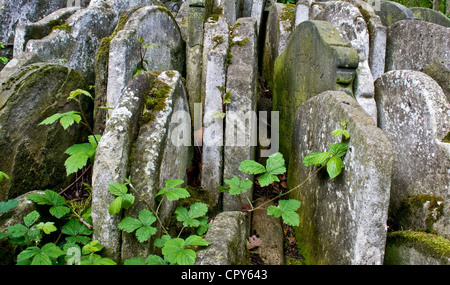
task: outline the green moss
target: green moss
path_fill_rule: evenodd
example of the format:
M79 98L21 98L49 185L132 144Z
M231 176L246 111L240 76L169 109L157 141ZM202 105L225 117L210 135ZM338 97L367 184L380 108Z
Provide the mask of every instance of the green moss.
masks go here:
M232 41L231 46L232 47L237 45L238 46L242 47L246 45L250 40L247 36L245 39L238 41Z
M155 113L165 109L167 106L166 100L169 96L171 89L169 85L157 79L158 73L161 73L153 71L150 75L151 85L152 87L149 93L145 96L144 108L140 122L142 126L142 124L146 124L152 122L155 118Z
M296 26L294 25L295 17L295 7L297 7L293 4L285 4L280 15L279 21L289 21L291 24L290 28L287 29L288 32L293 30L292 29Z
M69 24L61 24L63 25L58 25L53 27L52 30L53 31L57 30L61 30L70 31L71 27Z
M406 198L401 202L398 213L399 221L399 225L401 229L409 218L410 219L414 216L417 211L423 209L425 203L429 202L428 209L428 213L425 220L425 229L420 229L428 232L432 232L432 228L434 223L444 215L444 199L441 197L428 194L420 194L418 195L414 195Z
M442 140L441 142L448 143L450 143L450 131Z
M450 258L450 240L444 238L440 236L423 232L413 231L399 231L395 232L388 233L387 238L387 246L397 246L404 245L412 247L424 254L438 259L445 258Z
M207 21L212 21L217 22L219 19L220 15L218 14L210 14L207 18L206 17Z

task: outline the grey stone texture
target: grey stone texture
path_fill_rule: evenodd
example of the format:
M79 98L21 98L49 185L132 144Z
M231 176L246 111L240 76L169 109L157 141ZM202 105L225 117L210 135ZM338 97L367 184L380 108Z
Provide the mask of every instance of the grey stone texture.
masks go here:
M262 72L266 79L266 81L269 87L273 87L274 67L275 61L285 49L291 34L295 26L295 6L277 3L274 3L270 9L266 29L266 33L263 54L263 63Z
M331 180L326 172L320 172L302 187L290 194L290 198L299 200L302 204L299 210L300 224L295 230L298 243L307 264L326 264L330 265L341 264L382 264L383 260L386 236L389 195L393 157L393 152L388 138L374 123L372 119L350 95L335 91L326 91L306 101L297 111L292 142L291 157L288 169L288 188L291 189L303 182L318 169L313 166L305 167L302 161L308 153L327 151L329 145L341 142L341 138L335 138L331 133L340 126L340 122L347 121L347 130L351 136L348 142L348 151L343 160L345 167L340 175Z
M422 69L421 72L422 72L428 75L436 81L440 86L443 90L446 96L448 102L450 102L450 63L444 61L436 60L431 63Z
M420 70L436 60L450 62L450 29L436 24L418 20L403 20L397 22L389 27L388 31L386 55L386 71L397 70Z
M450 106L442 90L434 80L425 74L420 72L407 70L399 70L386 73L376 81L376 99L378 111L378 125L385 133L392 143L395 161L392 176L392 181L390 195L390 214L394 217L402 200L412 195L423 194L429 194L442 197L445 201L443 222L436 231L446 237L450 236L449 223L449 215L450 155L450 145L447 140L450 129Z
M124 179L128 177L130 158L134 140L138 133L138 125L144 102L144 98L151 90L151 83L146 74L141 74L134 79L125 89L118 106L113 111L107 123L105 131L98 146L93 170L92 179L93 194L92 197L92 211L91 213L93 221L94 237L101 244L105 246L104 252L106 256L115 260L119 260L120 256L120 244L121 232L117 226L121 218L121 215L110 216L108 210L109 206L115 197L109 192L109 184L116 182L120 183L124 183Z
M97 50L102 39L109 36L113 32L118 17L112 9L101 7L88 7L90 8L80 9L67 19L63 24L56 26L50 34L41 39L30 39L25 45L25 51L36 53L48 62L63 64L75 70L83 76L89 85L93 85L95 81L94 67Z
M141 6L139 7L145 6L156 5L163 6L162 1L156 0L91 0L89 4L90 7L105 7L113 9L116 13L118 15L125 11L126 10L132 7Z
M132 14L125 25L111 41L109 57L107 97L107 102L110 107L114 108L116 107L122 91L125 87L133 78L133 71L140 60L140 44L135 40L142 37L144 44L157 44L152 48L147 50L145 58L149 63L145 66L147 70L158 70L162 71L171 70L176 70L184 74L185 51L185 47L177 24L170 12L165 7L157 6L146 6L139 9Z
M231 92L231 103L226 105L224 159L224 179L230 179L235 175L239 174L240 179L249 179L253 180L253 175L242 174L238 169L241 161L248 159L255 160L255 153L257 142L257 124L256 115L258 74L257 31L256 19L250 18L239 18L236 23L232 35L230 53L232 57L231 63L228 67L227 72L226 92ZM246 197L228 195L230 194L224 192L223 201L223 207L225 211L239 211L244 204L248 204ZM253 193L252 189L247 191L245 195L252 199Z
M418 7L413 7L408 9L413 13L415 17L425 21L433 23L449 28L450 26L450 19L442 13L438 11L433 10L433 9Z
M351 47L350 43L342 38L339 31L330 23L322 21L305 21L294 30L284 52L276 59L274 72L273 101L274 111L280 111L280 150L286 160L289 161L289 151L292 145L291 138L297 108L310 98L322 92L329 90L342 90L352 95L353 81L359 61L358 52Z
M342 32L342 36L351 43L352 47L357 50L359 58L359 62L354 83L354 95L358 103L362 106L365 111L369 113L376 123L377 112L374 97L374 80L369 65L370 48L369 31L366 23L359 9L353 5L347 2L340 2L330 2L319 14L315 16L314 20L321 20L330 22Z
M0 154L1 169L11 177L11 181L7 180L0 184L0 202L35 189L62 189L66 187L68 181L74 177L67 177L64 165L67 156L63 154L69 147L84 140L86 134L85 127L76 124L65 130L58 122L53 125L38 125L47 118L57 113L65 113L73 110L80 111L77 103L66 100L71 91L81 88L86 88L84 79L75 71L63 66L41 63L22 66L16 65L15 70L10 70L10 76L3 78L0 84L0 146L2 150ZM89 111L87 102L83 101L82 105L89 119Z
M246 244L247 244L247 217L242 213L238 211L233 211L231 212L222 212L216 216L212 225L204 239L212 244L204 249L197 251L197 258L196 265L249 265L249 255Z
M386 251L384 262L385 265L450 265L450 242L449 240L433 234L414 231L400 231L387 234Z
M222 15L226 20L229 24L233 26L238 18L240 17L241 13L241 2L244 0L213 0L212 13L215 14Z
M136 140L130 172L133 185L139 193L139 197L143 198L152 205L153 209L157 208L155 201L156 194L165 186L165 181L171 179L181 179L186 181L186 171L192 158L190 151L191 139L191 124L186 93L179 73L175 71L169 71L163 73L151 82L153 87L167 93L165 101L166 105L164 109L159 111L152 111L155 117L151 121L142 123ZM141 243L137 240L134 233L130 234L122 232L122 260L137 256L145 259L150 253L154 253L152 246L154 239ZM159 211L159 217L166 228L178 203L164 199ZM126 212L126 216L137 217L141 209L148 209L148 205L141 201L136 200L132 207ZM154 226L160 226L156 222Z
M201 182L203 188L209 190L216 203L219 201L219 194L217 187L222 185L223 175L223 164L224 122L223 118L213 116L215 112L223 112L223 107L222 92L219 87L226 87L226 76L227 68L226 64L229 45L229 27L224 17L219 17L218 21L209 21L205 23L202 77L202 86L204 102L203 125L203 137L202 160L202 177Z
M385 1L383 0L380 4L380 9L375 12L380 18L383 25L387 27L399 21L407 19L414 19L415 17L413 13L406 7L398 3L389 1Z

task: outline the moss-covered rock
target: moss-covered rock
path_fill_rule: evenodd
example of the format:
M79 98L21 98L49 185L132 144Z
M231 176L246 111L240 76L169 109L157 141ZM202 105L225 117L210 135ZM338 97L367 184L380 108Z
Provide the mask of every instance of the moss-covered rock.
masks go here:
M412 231L400 231L389 233L387 236L386 248L384 264L389 265L450 265L450 240L449 240L437 235L422 232Z

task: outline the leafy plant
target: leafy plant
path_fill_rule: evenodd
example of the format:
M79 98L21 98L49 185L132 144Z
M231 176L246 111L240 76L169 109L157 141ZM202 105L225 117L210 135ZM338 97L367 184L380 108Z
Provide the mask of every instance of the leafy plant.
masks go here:
M133 78L144 72L148 71L146 67L145 66L149 64L145 57L148 51L159 45L153 43L145 44L144 45L145 40L141 37L135 40L139 43L139 53L140 59L136 66L136 67L133 71Z
M60 256L64 254L64 251L59 248L56 244L52 243L46 243L41 249L37 246L28 247L28 248L20 253L17 258L17 265L51 265L56 263L56 259Z
M126 185L127 184L113 183L109 185L109 190L112 195L117 196L116 197L110 205L109 208L109 213L110 215L114 215L118 213L123 209L129 209L134 202L135 198L132 194L128 193L128 189Z
M1 63L5 65L9 62L9 59L5 57L0 57L0 63ZM1 41L0 44L0 50L5 48L5 47Z
M164 247L162 248L162 252L167 261L171 264L186 265L195 265L196 256L196 252L191 248L195 248L199 246L208 246L210 243L206 241L201 237L196 235L192 235L185 239L180 238L170 239L164 243Z
M281 153L275 153L268 158L267 162L266 167L257 162L253 160L245 160L240 164L239 169L241 171L250 174L261 174L257 179L262 188L274 182L281 182L277 176L286 172L285 161Z
M294 0L279 0L276 2L280 3L287 4L294 4L297 2Z
M2 182L4 178L9 179L7 180L11 180L9 176L5 173L1 171L0 172L0 183Z
M5 201L0 202L0 214L3 213L5 213L10 210L18 206L18 201L14 199L9 199L11 200Z
M151 225L158 219L149 211L150 210L145 209L140 211L138 219L130 217L126 217L122 219L118 226L118 228L128 233L132 233L132 232L136 231L136 236L140 243L147 241L150 237L156 233L157 229Z
M98 141L100 141L101 137L100 135L92 136L92 135L88 137L89 143L76 144L68 148L68 149L64 152L70 156L67 159L64 164L66 168L67 174L68 175L75 173L85 167L89 160L92 165L94 162L95 156L98 144Z
M52 206L49 210L50 214L55 217L59 219L61 218L70 212L70 208L66 206L66 200L61 196L57 193L51 190L44 190L44 194L32 193L26 197L30 200L40 205L48 205Z

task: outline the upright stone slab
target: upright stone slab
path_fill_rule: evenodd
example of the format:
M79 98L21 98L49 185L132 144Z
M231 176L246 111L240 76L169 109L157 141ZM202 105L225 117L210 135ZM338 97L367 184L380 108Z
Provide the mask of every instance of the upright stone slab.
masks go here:
M66 20L63 24L56 26L50 34L41 39L32 39L27 42L25 46L25 51L36 53L47 61L65 65L79 72L85 79L89 85L94 85L95 81L94 66L96 53L102 38L107 37L112 33L117 21L117 16L112 9L101 7L89 7L78 11Z
M246 244L247 244L247 225L246 216L242 213L238 211L233 211L231 212L222 212L216 216L211 227L208 231L205 237L206 241L212 243L207 247L198 251L197 252L197 256L196 265L249 265L249 256Z
M213 6L212 13L215 14L224 16L228 23L233 26L238 18L240 17L241 13L241 1L244 1L242 0L213 0Z
M435 60L430 64L420 71L428 75L436 81L440 86L443 90L447 98L448 102L450 102L450 63L445 61Z
M141 114L145 96L151 91L151 86L150 81L146 74L141 74L132 81L124 91L118 106L113 111L107 123L105 131L97 148L92 177L92 185L93 189L91 214L93 219L94 237L101 244L105 246L105 255L118 261L120 257L120 245L121 231L117 228L118 224L121 219L120 215L110 216L108 210L109 206L115 197L109 192L109 184L116 182L120 183L124 183L124 179L128 177L130 157L134 140L138 132L138 124Z
M165 185L165 181L171 179L182 179L186 181L185 176L191 157L190 153L191 147L191 122L186 93L182 81L181 74L175 71L168 71L162 73L151 82L153 92L146 96L145 101L154 100L161 100L154 106L147 105L146 113L141 120L139 132L135 144L130 173L133 185L139 192L139 196L152 204L153 209L157 208L155 200L156 195ZM150 253L154 253L152 245L155 238L141 244L137 239L135 233L130 234L122 232L122 260L137 256L145 259ZM165 200L160 208L159 217L167 228L177 202ZM136 200L132 207L127 211L126 216L138 217L140 211L149 207L144 202ZM155 227L160 227L155 223Z
M265 5L266 4L266 0L257 0L253 1L245 0L241 0L244 2L243 5L242 17L251 17L255 19L257 23L257 33L259 34L261 24Z
M390 213L394 219L401 201L408 196L420 194L429 194L444 198L444 223L437 232L448 237L450 236L449 220L450 214L449 208L450 198L450 146L449 142L450 124L450 107L442 90L435 81L421 72L404 70L387 72L376 81L376 99L378 110L378 125L386 134L392 142L395 156L395 162L392 175L392 181L390 199Z
M219 17L217 21L212 20L205 23L202 85L204 102L203 125L202 170L201 184L203 188L209 190L216 204L219 200L218 186L222 185L223 175L223 151L224 135L223 131L224 119L216 114L224 111L221 87L226 87L227 60L229 44L229 27L224 17Z
M296 5L295 18L295 26L297 26L303 22L308 20L310 19L309 17L312 1L310 0L300 0L302 1L298 1Z
M224 165L224 179L231 179L233 175L237 175L242 179L248 179L253 180L253 176L241 173L238 169L241 161L248 159L253 160L255 157L255 147L257 144L257 124L256 115L258 74L257 31L257 27L256 20L252 18L239 18L235 25L232 36L230 52L232 59L227 71L227 75L226 92L231 92L231 103L226 104L225 130ZM224 192L223 209L226 211L236 211L240 210L242 205L248 203L243 195L247 195L251 201L253 192L249 190L247 193L237 197Z
M358 265L373 264L382 264L383 260L387 227L386 222L387 218L393 156L392 148L386 135L376 126L371 118L352 97L342 92L328 91L307 100L297 111L292 142L291 157L288 169L288 188L291 189L304 181L318 169L313 166L305 167L302 161L308 153L327 151L329 145L341 142L341 138L335 138L331 133L336 129L341 127L340 122L347 121L347 131L351 134L348 144L348 150L343 160L345 167L340 175L330 181L327 171L321 172L315 176L306 184L292 193L291 198L297 199L302 203L298 213L300 217L300 226L295 230L299 247L308 264L353 264Z
M141 8L132 14L122 30L118 32L112 41L110 46L108 75L107 98L108 105L113 108L117 106L122 91L125 87L133 78L133 71L137 66L141 59L140 50L140 45L136 39L142 37L144 44L156 44L151 48L146 50L145 59L149 63L145 66L147 70L176 70L184 74L185 48L178 26L170 12L165 7L157 6L147 6Z
M439 25L417 20L403 20L392 25L388 28L388 32L386 56L386 71L397 70L420 70L435 60L450 62L450 29Z
M357 51L346 41L341 37L339 32L332 24L322 21L304 21L294 31L285 50L275 61L274 77L273 100L274 111L279 111L280 121L280 150L288 162L291 145L291 139L295 118L295 113L298 107L310 98L324 91L331 90L343 90L352 95L354 75L359 62Z
M68 156L63 153L71 146L77 143L85 142L86 134L85 127L76 124L65 130L58 122L53 125L44 126L39 124L47 118L57 113L65 113L73 110L80 111L77 103L66 100L72 90L86 88L83 78L75 71L63 66L41 63L37 63L32 65L16 66L15 71L10 73L9 77L3 78L0 82L0 149L1 171L9 175L12 181L5 179L0 185L0 201L4 201L36 189L64 189L73 177L67 177L64 163ZM83 103L83 107L89 117L90 112L87 104Z
M409 9L414 15L415 17L425 21L433 23L449 28L450 26L450 19L440 12L432 9L420 7L413 7Z
M359 64L356 73L354 85L354 95L358 103L362 106L365 111L369 113L376 123L377 116L376 105L374 99L374 80L369 65L369 32L365 21L358 8L347 2L340 2L331 2L314 18L317 20L323 20L332 23L334 26L339 28L344 38L350 42L353 48L357 50L359 58Z
M130 8L138 6L144 6L157 5L162 6L163 1L155 0L91 0L90 4L88 5L91 7L108 7L113 9L116 13L118 15Z
M387 27L399 21L407 19L411 19L415 18L414 14L406 7L398 3L389 1L385 1L383 0L380 4L380 9L375 12L381 19L383 25Z
M295 6L286 4L274 3L270 9L267 24L265 41L263 55L263 59L262 72L266 79L267 84L271 87L273 87L274 65L276 58L281 55L287 44L290 36L295 26Z

